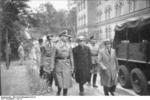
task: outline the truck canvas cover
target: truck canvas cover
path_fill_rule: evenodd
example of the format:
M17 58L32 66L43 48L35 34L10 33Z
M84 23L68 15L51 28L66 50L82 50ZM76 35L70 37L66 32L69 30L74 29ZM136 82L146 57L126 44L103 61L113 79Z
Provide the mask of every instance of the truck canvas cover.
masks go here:
M120 58L135 60L142 61L146 61L146 62L150 61L150 18L146 18L148 19L139 19L134 21L130 21L125 23L120 26L116 26L115 28L115 32L114 43L113 41L115 50L116 48L117 57ZM127 42L121 42L123 41L129 41ZM147 42L142 42L145 41Z
M150 18L146 18L148 19L139 19L134 21L130 21L123 24L121 26L117 25L115 28L115 35L114 40L119 42L120 41L125 40L129 40L131 44L132 43L138 43L142 41L142 40L146 40L150 41Z

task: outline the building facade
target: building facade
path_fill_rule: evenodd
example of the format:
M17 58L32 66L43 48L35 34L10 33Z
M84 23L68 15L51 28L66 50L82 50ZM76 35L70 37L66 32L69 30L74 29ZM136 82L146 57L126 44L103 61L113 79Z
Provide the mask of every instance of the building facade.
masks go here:
M150 0L97 0L97 10L96 8L97 16L97 23L96 21L97 28L97 32L99 35L99 40L108 39L113 39L115 34L115 32L114 30L116 25L119 25L130 20L135 20L141 18L145 18L150 16Z
M83 35L87 37L88 37L95 33L96 27L96 11L97 5L96 7L97 2L94 0L78 0L77 3L77 8L76 6L77 10L77 35Z
M71 9L76 7L77 3L77 0L68 0L68 10L72 10Z

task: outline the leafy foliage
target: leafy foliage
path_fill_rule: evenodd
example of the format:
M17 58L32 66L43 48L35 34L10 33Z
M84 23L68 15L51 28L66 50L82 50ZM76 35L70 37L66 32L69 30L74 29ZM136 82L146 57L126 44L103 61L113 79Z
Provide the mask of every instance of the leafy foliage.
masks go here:
M76 22L77 18L77 13L76 8L74 8L70 10L67 16L67 25L68 29L70 29L72 37L73 36L75 36L77 32L77 20Z
M17 56L17 50L19 42L25 39L25 38L21 32L21 31L26 24L25 20L22 19L26 18L23 16L27 15L27 13L26 8L28 7L26 3L29 0L3 0L1 1L2 7L2 16L0 20L1 20L1 24L2 28L1 26L2 38L3 36L2 40L1 45L2 43L2 50L3 58L5 54L6 42L7 44L6 40L7 40L5 37L7 37L6 34L8 34L8 38L8 42L11 44L12 52L12 53L14 56L14 58L16 54Z
M30 25L35 28L33 29L38 31L34 33L36 34L40 34L42 35L49 34L56 34L63 30L67 28L67 11L62 10L58 11L56 11L56 10L53 6L52 4L48 3L44 4L43 3L40 7L40 10L35 11L37 12L32 13L33 19L30 19L30 23L31 21Z

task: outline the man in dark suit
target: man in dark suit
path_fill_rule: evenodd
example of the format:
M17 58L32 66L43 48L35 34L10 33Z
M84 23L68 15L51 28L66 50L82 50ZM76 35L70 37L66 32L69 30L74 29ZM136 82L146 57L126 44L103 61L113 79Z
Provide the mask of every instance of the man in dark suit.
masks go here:
M74 65L75 69L74 68L75 72L75 78L77 83L79 83L80 95L84 95L84 84L89 81L88 80L90 77L90 71L92 66L91 59L91 55L89 47L88 48L85 44L85 40L84 36L80 36L78 39L78 46L77 46L74 48L73 49Z

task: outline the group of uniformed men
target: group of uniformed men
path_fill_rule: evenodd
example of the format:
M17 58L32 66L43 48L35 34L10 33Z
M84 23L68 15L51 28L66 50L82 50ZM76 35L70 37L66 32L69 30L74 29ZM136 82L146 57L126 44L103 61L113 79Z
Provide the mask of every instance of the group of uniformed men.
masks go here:
M39 39L40 48L41 54L40 69L39 73L41 78L47 80L47 84L51 89L52 87L53 81L55 81L55 84L58 88L57 95L61 95L61 90L63 90L63 95L66 96L68 92L68 89L72 87L72 78L75 78L76 81L79 85L79 95L83 95L85 94L84 89L84 85L87 81L90 86L91 82L91 76L93 76L92 80L93 78L92 84L94 88L98 87L96 84L97 77L97 73L100 72L101 78L101 83L104 88L104 93L105 95L109 95L109 91L113 96L115 94L114 93L117 81L117 65L114 51L111 47L111 42L107 40L105 41L104 42L104 50L102 49L102 45L95 40L90 40L89 44L88 42L87 44L85 37L80 35L74 44L70 39L72 37L70 36L66 33L62 33L57 37L56 37L52 35L48 35L47 38L47 42L43 44L43 39ZM112 53L107 53L110 52Z

